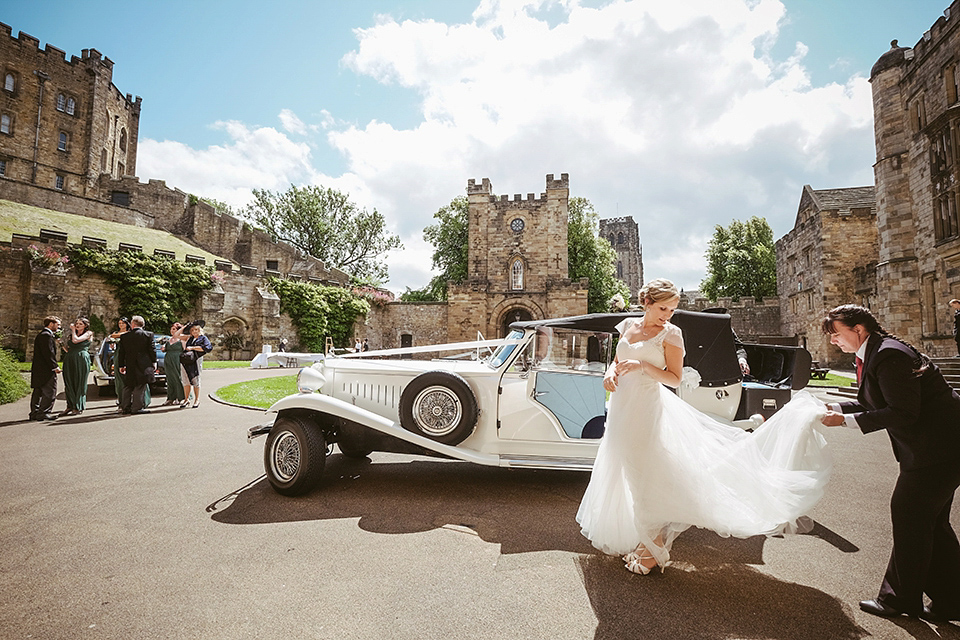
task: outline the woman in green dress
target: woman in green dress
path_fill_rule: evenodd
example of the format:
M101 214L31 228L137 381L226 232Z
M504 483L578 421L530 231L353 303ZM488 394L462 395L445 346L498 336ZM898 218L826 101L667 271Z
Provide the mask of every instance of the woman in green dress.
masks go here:
M67 408L61 415L79 415L85 408L88 380L91 364L89 350L92 340L93 333L89 329L89 319L81 317L70 325L67 337L66 353L63 358L62 366Z
M118 330L110 335L110 338L115 340L114 344L115 348L113 356L113 362L116 363L119 356L120 346L119 337L130 330L129 321L127 317L121 317L118 321ZM117 404L119 405L123 396L124 384L123 376L119 374L118 368L114 364L113 368L114 384L117 397Z
M167 395L167 400L162 404L166 405L179 404L185 399L181 371L180 356L183 352L183 346L188 336L182 334L183 325L177 321L171 327L171 335L166 341L163 347Z

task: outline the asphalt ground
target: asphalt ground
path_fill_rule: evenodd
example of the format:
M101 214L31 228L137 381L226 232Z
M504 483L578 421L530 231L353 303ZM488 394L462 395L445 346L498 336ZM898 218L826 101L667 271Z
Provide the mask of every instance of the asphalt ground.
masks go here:
M810 515L816 523L813 533L783 538L724 539L708 531L688 530L673 545L674 564L663 573L639 576L628 573L617 559L599 555L580 535L574 517L588 478L584 473L497 469L410 456L377 453L364 463L329 457L323 486L305 497L287 498L272 492L262 473L263 437L247 444L245 430L263 419L261 413L204 400L198 409L154 408L147 416L116 416L112 399L91 395L85 414L46 423L27 422L28 399L0 407L0 638L324 639L377 638L749 639L960 638L960 626L930 624L914 618L882 619L860 612L857 601L875 596L891 547L888 503L897 471L886 435L828 429L836 467L824 499ZM204 370L204 391L254 377L292 374L293 370Z

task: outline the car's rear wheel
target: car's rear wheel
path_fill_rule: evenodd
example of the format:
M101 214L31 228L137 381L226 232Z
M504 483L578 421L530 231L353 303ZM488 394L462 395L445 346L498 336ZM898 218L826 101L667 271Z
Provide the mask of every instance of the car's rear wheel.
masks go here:
M354 459L362 459L367 457L372 453L372 449L368 449L361 446L357 446L349 442L339 441L337 444L340 451L343 456Z
M293 496L308 492L318 484L324 469L326 457L326 442L322 430L310 420L298 417L282 417L277 419L267 438L264 454L264 465L267 477L274 490L283 495Z
M400 400L400 411L401 425L408 430L443 444L456 445L466 439L473 431L476 425L478 413L477 401L472 391L464 379L455 373L443 371L431 371L419 375L404 388Z

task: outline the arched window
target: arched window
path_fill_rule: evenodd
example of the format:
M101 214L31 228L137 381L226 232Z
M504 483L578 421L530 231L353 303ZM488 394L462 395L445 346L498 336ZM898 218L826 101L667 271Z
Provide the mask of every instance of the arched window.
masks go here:
M66 102L66 96L61 93L57 95L56 109L61 112L65 110Z
M624 237L622 232L620 233L618 233L617 240L617 244L623 244L624 242Z
M524 287L524 270L523 263L520 259L516 259L513 263L511 269L511 290L522 290Z
M126 134L125 129L121 129L119 144L120 151L126 151L127 142L127 138Z
M105 173L107 168L107 153L106 149L102 149L101 154L101 159L100 163L101 167L101 173Z
M13 92L15 89L15 76L11 73L7 73L5 76L4 89L9 92Z
M65 132L60 132L58 142L58 150L63 151L67 151L68 138L68 134Z
M615 238L613 234L611 232L611 235L609 237L609 242L611 245L612 247L615 243Z
M618 261L617 266L617 277L621 279L623 278L623 265L622 261Z
M0 117L0 133L8 134L12 133L12 119L10 115L6 114L2 114Z
M74 115L76 108L76 101L72 97L67 99L66 109L66 113L70 115Z

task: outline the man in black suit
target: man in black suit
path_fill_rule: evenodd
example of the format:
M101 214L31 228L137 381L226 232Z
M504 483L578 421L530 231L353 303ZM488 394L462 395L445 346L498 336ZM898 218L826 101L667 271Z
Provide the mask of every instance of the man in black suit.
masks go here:
M31 386L33 390L30 405L29 419L34 421L51 420L58 418L52 412L57 391L57 375L61 370L58 364L56 340L55 332L61 327L60 317L50 316L43 320L44 327L36 337L31 368Z
M831 342L845 352L856 354L859 388L857 402L833 403L823 419L824 425L858 427L864 434L885 429L891 440L895 456L900 464L900 472L891 501L894 547L877 599L861 601L860 608L874 615L890 617L906 614L941 620L960 620L960 544L949 520L954 493L960 484L960 395L951 389L936 366L912 347L887 333L866 308L844 304L830 311L823 323L824 332L831 336ZM929 608L923 606L924 592L932 599Z
M157 360L153 333L143 330L144 322L142 316L133 316L130 321L132 329L120 337L121 347L117 364L120 374L124 376L124 389L121 407L122 413L148 413L145 396L147 385L155 381Z

